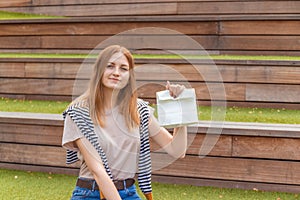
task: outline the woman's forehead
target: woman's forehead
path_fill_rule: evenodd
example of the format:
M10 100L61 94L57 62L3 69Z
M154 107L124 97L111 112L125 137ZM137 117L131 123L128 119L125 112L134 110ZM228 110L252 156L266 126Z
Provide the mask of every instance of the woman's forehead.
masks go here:
M121 62L125 63L124 62L128 63L128 61L125 55L121 52L116 52L118 53L113 54L109 60L109 63Z

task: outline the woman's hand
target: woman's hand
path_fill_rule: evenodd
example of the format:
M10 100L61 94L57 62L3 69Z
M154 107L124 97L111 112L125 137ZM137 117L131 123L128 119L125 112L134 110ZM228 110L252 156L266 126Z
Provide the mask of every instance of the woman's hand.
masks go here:
M185 86L183 85L175 84L171 84L169 83L171 82L167 81L166 89L169 90L170 94L170 96L172 96L174 98L178 97L183 91L185 88Z

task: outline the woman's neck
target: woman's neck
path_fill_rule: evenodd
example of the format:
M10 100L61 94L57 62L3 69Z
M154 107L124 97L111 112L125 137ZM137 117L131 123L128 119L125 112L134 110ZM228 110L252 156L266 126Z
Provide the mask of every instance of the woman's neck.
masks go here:
M112 109L116 106L117 102L118 92L115 90L111 90L113 89L106 88L104 91L104 95L105 109L109 109L108 110Z

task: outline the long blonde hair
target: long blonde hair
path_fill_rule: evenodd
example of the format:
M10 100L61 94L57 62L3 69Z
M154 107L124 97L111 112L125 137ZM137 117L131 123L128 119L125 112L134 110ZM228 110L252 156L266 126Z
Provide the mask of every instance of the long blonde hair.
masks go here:
M119 109L120 113L124 116L125 122L129 130L135 127L140 124L139 115L137 109L137 101L136 82L133 67L134 69L134 59L132 55L129 50L124 47L117 45L113 45L107 47L100 52L94 65L93 73L91 77L87 91L76 100L74 101L84 101L89 108L90 116L94 123L100 125L101 127L105 127L105 119L104 121L105 114L104 93L102 81L103 74L106 68L110 58L116 53L120 52L127 58L129 65L129 79L127 85L119 91L117 98L117 105L119 105Z

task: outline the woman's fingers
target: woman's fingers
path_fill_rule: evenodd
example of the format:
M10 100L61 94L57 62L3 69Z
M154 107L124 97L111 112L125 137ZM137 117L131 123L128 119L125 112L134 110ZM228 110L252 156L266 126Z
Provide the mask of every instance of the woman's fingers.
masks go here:
M167 82L166 89L169 90L170 94L170 96L172 96L174 98L178 97L183 91L185 88L185 86L183 85L175 84L171 84L168 80Z

